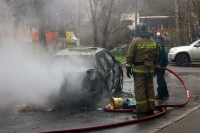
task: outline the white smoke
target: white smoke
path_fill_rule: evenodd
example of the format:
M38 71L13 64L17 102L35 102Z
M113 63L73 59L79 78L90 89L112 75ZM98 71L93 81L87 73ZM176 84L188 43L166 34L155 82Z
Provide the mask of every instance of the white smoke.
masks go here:
M54 65L50 63L50 58L48 57L38 48L35 50L32 43L28 44L14 44L6 43L0 47L0 82L0 109L5 107L9 105L13 105L26 104L24 105L34 104L37 106L48 106L50 101L53 101L57 99L48 99L51 97L56 98L60 98L60 91L64 84L66 90L70 95L61 94L66 98L71 97L66 101L69 103L78 102L79 98L72 94L81 94L84 98L84 90L88 92L88 88L82 88L82 83L86 74L86 70L94 68L94 62L90 58L92 57L80 58L84 56L79 56L75 57L71 56L67 59L60 61L63 63L56 62Z
M0 109L5 107L9 105L22 104L29 104L33 103L37 105L43 105L47 103L50 95L59 96L60 90L66 78L64 74L62 69L58 67L50 67L48 63L50 57L46 57L47 53L45 53L34 43L15 43L13 38L4 38L8 36L8 31L13 31L14 26L13 18L13 14L10 14L10 8L5 6L7 5L3 2L0 2L1 11L2 11L0 24L0 30L2 35L0 35ZM45 7L50 15L48 17L48 24L53 24L54 28L57 28L63 25L64 21L60 21L61 17L65 16L66 18L66 13L61 10L57 13L57 7L63 6L62 9L66 9L68 13L66 20L72 20L74 16L71 11L72 6L66 5L74 2L69 2L69 0L65 0L63 1L54 1ZM68 65L65 69L71 72L76 70L87 69L87 67L80 67L76 62L88 64L84 60L76 59ZM81 85L83 78L80 79L77 75L71 75L69 79L67 79L70 84L75 85ZM36 15L32 12L28 11L27 15L31 14L35 17ZM20 38L20 36L15 37L21 41L27 38ZM70 88L74 91L80 91L80 89ZM12 42L5 42L6 40L10 40L13 39ZM33 22L37 22L37 18ZM19 26L19 30L23 30ZM64 6L70 7L69 9ZM29 22L27 21L20 21L23 22ZM27 18L23 16L25 20ZM55 7L53 6L58 5Z
M49 67L47 63L48 61L37 50L37 52L26 46L22 44L11 44L7 43L6 45L0 47L0 64L1 62L0 69L0 106L12 103L15 104L28 104L32 103L40 105L44 104L49 96L53 94L58 95L61 85L64 80L61 73L54 71L49 72ZM32 45L34 44L29 44Z

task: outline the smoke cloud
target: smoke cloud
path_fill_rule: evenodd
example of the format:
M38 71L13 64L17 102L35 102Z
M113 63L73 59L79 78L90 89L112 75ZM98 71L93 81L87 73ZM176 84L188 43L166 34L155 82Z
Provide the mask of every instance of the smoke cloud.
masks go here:
M47 106L52 101L56 102L57 98L65 98L65 105L80 102L80 97L76 95L79 95L87 98L87 96L84 96L84 92L88 92L88 89L82 87L83 82L84 78L87 74L87 70L94 68L94 63L90 55L89 57L79 56L69 56L64 58L57 56L51 59L38 49L36 50L33 49L33 44L14 43L6 43L0 47L0 84L0 109L9 106L19 104L26 104L24 105L34 104L37 106Z
M46 106L47 103L55 97L60 97L60 90L65 82L70 83L66 90L73 92L71 93L81 91L80 88L85 75L82 73L80 78L80 71L85 72L90 68L90 64L83 59L75 58L71 58L70 61L65 60L68 62L67 67L60 67L56 64L52 68L49 63L50 58L47 55L50 53L45 53L34 43L24 43L24 39L30 39L30 37L26 38L20 38L20 36L17 36L18 41L14 40L14 38L6 38L8 31L12 31L16 28L13 20L15 11L10 12L10 8L6 6L5 2L1 2L0 7L4 14L0 14L1 18L0 24L0 31L2 31L0 35L0 88L0 109L10 106L18 104L34 104L40 106ZM66 27L71 27L66 24L65 29L62 27L64 21L68 24L67 20L71 21L74 16L71 11L72 6L65 4L70 2L67 0L64 1L59 1L58 3L54 1L45 6L47 12L52 15L47 16L48 19L47 24L50 28L57 28L64 29L63 33L67 32L66 31ZM27 8L26 15L20 14L20 13L16 15L20 18L24 18L19 21L24 22L23 27L18 26L18 30L25 30L29 29L31 31L33 27L30 27L29 22L31 21L36 24L37 20L36 15L34 11L28 11L29 8ZM65 14L62 10L57 11L57 8L54 8L55 4L58 7L62 6L63 9L69 9L64 6L70 7L69 11L67 10ZM61 20L62 17L65 21ZM77 70L79 73L76 73ZM37 25L35 28L37 29ZM35 18L35 20L32 19ZM76 97L73 98L76 99Z
M1 46L0 51L0 63L1 61L0 70L0 107L7 104L28 104L32 103L40 105L44 104L49 96L53 94L58 95L61 86L64 80L62 74L55 70L49 71L48 60L44 55L37 53L28 47L22 44L12 44L6 43L6 45Z

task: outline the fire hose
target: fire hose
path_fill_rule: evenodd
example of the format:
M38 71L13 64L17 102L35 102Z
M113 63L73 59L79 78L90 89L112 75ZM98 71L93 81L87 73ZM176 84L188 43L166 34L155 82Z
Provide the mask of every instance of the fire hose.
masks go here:
M179 104L162 104L156 105L156 109L161 112L159 112L155 114L149 116L136 119L132 120L129 120L121 122L116 122L116 123L100 125L88 127L82 128L75 128L71 129L59 130L50 131L40 132L41 133L60 133L73 132L90 131L106 128L109 128L119 126L130 124L136 123L147 120L156 118L165 114L166 114L166 109L165 111L164 107L180 107L185 105L189 102L190 96L190 94L187 86L183 80L178 74L166 67L164 67L162 68L168 71L178 78L182 84L185 90L186 96L186 97L185 101ZM136 109L135 108L123 109L111 109L106 107L105 106L104 111L113 112L131 112Z

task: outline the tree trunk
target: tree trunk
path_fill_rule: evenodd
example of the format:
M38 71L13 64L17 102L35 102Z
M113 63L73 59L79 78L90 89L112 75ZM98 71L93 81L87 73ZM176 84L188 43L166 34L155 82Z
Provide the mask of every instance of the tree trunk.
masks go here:
M175 0L175 20L176 32L176 36L175 34L176 38L175 45L176 46L180 45L180 38L179 33L180 35L179 28L179 14L178 16L179 12L178 7L179 7L178 2L179 1Z
M39 38L39 42L42 46L44 49L45 50L47 50L46 36L45 29L45 17L43 8L44 6L44 1L42 0L38 1L36 0L35 3L36 12L38 19L39 23L38 21L38 32L39 32L38 34Z
M184 37L185 35L184 39L186 44L188 45L189 43L189 33L190 35L189 30L189 22L188 13L189 12L185 12L185 23L186 25L184 27L184 32L185 30L184 34L185 32ZM188 11L188 0L185 0L185 6L187 11Z
M46 51L47 49L46 36L45 29L44 24L45 26L45 22L43 18L41 18L39 19L38 28L38 33L39 31L38 37L39 35L39 41L42 46Z
M78 0L78 18L77 23L78 21L77 26L77 36L80 40L80 34L81 28L80 30L81 24L81 0Z
M94 47L98 47L99 46L98 33L97 27L98 29L97 24L97 10L98 0L93 0L93 2L90 0L89 0L91 15L91 20L92 18L91 22L92 20L93 32L94 35L93 36L94 43Z
M103 31L103 40L102 47L105 48L106 48L106 45L108 41L108 28L111 15L112 11L113 3L114 0L111 0L110 6L107 18L106 17L105 25Z
M21 19L17 16L13 16L13 29L14 37L15 41L18 41L18 33L19 23L19 19Z

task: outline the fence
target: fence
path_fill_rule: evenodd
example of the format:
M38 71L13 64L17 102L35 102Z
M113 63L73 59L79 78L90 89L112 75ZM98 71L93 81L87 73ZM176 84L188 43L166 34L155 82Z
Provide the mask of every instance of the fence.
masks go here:
M39 38L38 33L37 31L23 31L19 30L17 34L18 34L19 39L29 38L31 41L32 42L36 43L39 42ZM46 38L47 43L57 44L59 39L59 36L58 32L45 31L47 32L45 32ZM14 33L13 31L9 31L8 34L9 39L10 39L14 38Z

